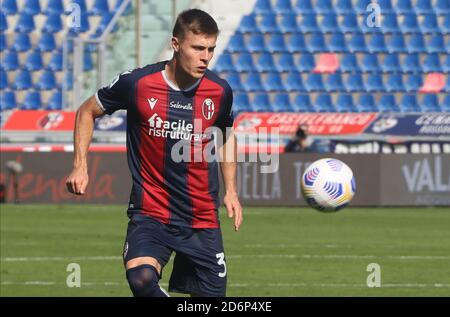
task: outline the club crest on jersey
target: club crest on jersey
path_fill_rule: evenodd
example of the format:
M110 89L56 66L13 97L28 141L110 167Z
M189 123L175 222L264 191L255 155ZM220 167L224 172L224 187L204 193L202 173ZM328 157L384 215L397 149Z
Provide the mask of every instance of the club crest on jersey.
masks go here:
M204 118L208 120L209 120L213 117L215 109L215 106L213 101L209 98L205 99L202 105L202 113Z

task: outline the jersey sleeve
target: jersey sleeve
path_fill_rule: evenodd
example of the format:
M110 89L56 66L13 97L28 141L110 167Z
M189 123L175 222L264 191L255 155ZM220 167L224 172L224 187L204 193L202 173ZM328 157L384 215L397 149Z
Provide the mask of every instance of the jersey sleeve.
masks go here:
M224 88L224 92L222 98L220 108L219 115L215 125L223 131L228 127L232 127L234 122L234 117L232 108L233 100L233 93L231 88L227 83Z
M119 75L113 80L109 86L106 86L98 90L95 96L98 104L106 114L111 114L120 109L128 109L130 106L130 96L133 90L132 89L131 71L127 71Z

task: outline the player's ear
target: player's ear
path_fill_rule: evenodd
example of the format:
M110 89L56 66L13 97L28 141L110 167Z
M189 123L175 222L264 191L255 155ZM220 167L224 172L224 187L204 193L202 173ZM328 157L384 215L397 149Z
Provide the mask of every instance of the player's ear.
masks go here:
M171 41L172 45L172 47L175 53L178 53L180 45L180 42L178 38L176 37L172 37Z

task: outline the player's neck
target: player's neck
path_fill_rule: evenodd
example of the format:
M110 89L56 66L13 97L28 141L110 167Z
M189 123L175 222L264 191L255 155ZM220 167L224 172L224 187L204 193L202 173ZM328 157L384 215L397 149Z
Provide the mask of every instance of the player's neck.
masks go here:
M191 76L190 76L183 71L177 64L176 60L172 59L166 64L165 69L165 75L168 80L178 88L181 90L187 90L194 85L200 80Z

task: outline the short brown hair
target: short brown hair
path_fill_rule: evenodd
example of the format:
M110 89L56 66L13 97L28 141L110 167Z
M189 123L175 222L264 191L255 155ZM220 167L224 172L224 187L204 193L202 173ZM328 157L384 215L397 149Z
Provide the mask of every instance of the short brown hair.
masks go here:
M196 34L200 34L217 35L219 31L217 24L213 18L207 13L199 9L190 9L185 11L184 11L179 14L175 23L172 34L174 38L175 37L182 39L188 30Z

